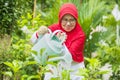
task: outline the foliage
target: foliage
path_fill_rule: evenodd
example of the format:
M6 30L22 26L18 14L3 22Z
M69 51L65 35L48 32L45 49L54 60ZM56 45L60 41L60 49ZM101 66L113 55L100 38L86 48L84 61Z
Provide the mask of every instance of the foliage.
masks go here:
M16 60L11 61L13 62L5 62L3 63L9 67L8 70L10 71L3 72L4 75L8 75L10 77L14 80L19 80L21 78L22 72L24 74L23 72L24 71L24 67L30 65L36 64L36 62L32 61L26 61L24 62ZM31 79L33 77L32 75ZM10 69L9 70L9 68L10 68ZM23 70L22 69L23 67ZM27 74L25 74L25 75L26 75ZM23 76L22 77L23 79Z
M37 14L39 15L35 16L34 20L32 17L32 14L28 13L27 14L25 17L23 14L17 22L18 26L21 28L27 27L28 32L27 30L27 33L25 28L25 30L23 30L23 32L28 34L28 35L34 32L31 31L34 31L38 29L41 25L46 25L47 24L43 19L42 21L42 17L41 14Z
M90 53L95 50L96 47L94 43L93 45L93 41L95 43L99 41L99 36L101 35L97 34L92 37L97 37L92 39L93 40L89 39L90 32L93 30L90 28L96 28L96 26L100 24L102 20L102 17L105 13L106 15L106 10L104 6L105 6L105 2L103 1L95 0L91 0L77 1L77 2L73 0L76 5L78 9L79 17L79 23L80 23L82 27L85 32L86 36L86 40L85 53ZM90 54L86 54L86 56L90 56Z
M115 27L117 23L115 20L114 16L110 14L109 15L108 14L104 20L103 18L102 24L107 27Z
M106 64L104 63L109 62L111 64L112 64L113 75L114 74L116 74L112 76L119 75L120 67L119 69L120 65L119 67L120 61L119 63L120 59L120 48L114 44L114 46L112 41L111 44L109 44L106 42L105 44L107 45L105 45L100 44L102 43L98 44L99 47L96 52L98 54L97 58L99 58L101 60L102 64ZM117 76L118 79L120 76Z
M1 75L2 71L6 70L6 68L3 63L4 62L8 60L9 60L10 54L8 52L10 51L9 47L10 49L11 41L11 37L8 35L4 35L4 37L2 38L0 38L0 79L2 77L2 73Z
M85 58L86 68L85 68L81 70L80 68L78 75L81 75L85 77L85 80L89 79L92 80L100 80L102 79L102 75L108 72L108 71L103 70L105 71L100 70L100 69L104 64L109 63L112 65L113 75L111 76L111 80L116 79L114 80L119 80L120 76L120 65L119 67L120 61L120 53L120 47L115 44L116 42L116 35L114 34L116 30L116 25L118 24L119 26L120 22L120 21L116 22L114 17L111 14L111 10L112 10L115 3L116 3L115 0L108 1L98 0L56 0L58 1L52 0L48 0L45 2L46 6L42 11L40 7L41 5L41 0L38 0L37 5L37 12L35 17L33 20L32 9L33 5L33 1L31 0L1 0L0 3L0 21L1 19L0 26L0 30L1 28L0 34L10 34L12 33L12 36L6 37L6 35L3 36L5 37L0 38L0 79L4 79L3 78L4 75L8 76L13 80L13 79L30 80L34 80L43 79L44 75L44 74L47 70L46 64L45 66L44 66L37 63L36 62L31 55L31 48L32 46L29 40L33 32L37 30L41 25L47 25L47 26L58 21L58 11L61 5L65 2L70 2L75 3L78 9L79 13L79 21L82 27L85 32L87 37L86 38L85 55L89 58ZM107 32L97 32L91 35L94 38L90 39L89 36L92 31L91 27L95 29L98 25L106 26L104 27L107 28ZM61 72L62 78L63 80L65 79L69 80L70 76L70 72L67 70L63 70L62 74ZM93 51L98 55L94 58L90 58ZM53 80L60 79L60 77L56 77L58 78L52 78ZM104 14L107 18L103 18ZM56 66L57 63L52 64ZM22 30L24 29L22 28L28 28L26 29ZM49 64L51 63L46 63Z
M32 51L32 55L34 59L39 65L44 66L46 65L47 61L47 57L45 51L45 49L44 48L40 49L40 52L39 53L35 51Z
M105 0L106 8L108 8L109 11L111 11L113 8L114 7L114 4L118 4L120 8L120 1L119 0L110 0L110 1L109 0ZM99 0L102 1L102 0ZM109 7L109 8L108 8Z
M50 24L54 24L53 23L58 21L58 12L60 5L60 1L56 1L56 4L54 4L52 9L49 11L45 13L44 14L43 16L46 22L47 22L47 26L52 25Z
M50 79L53 80L70 80L70 71L68 70L62 70L61 75L62 77L59 76L54 78L54 77Z
M21 0L0 0L0 16L1 14L0 18L1 22L0 23L0 30L1 28L0 33L1 36L5 34L7 34L12 35L10 34L16 31L18 31L18 28L16 22L18 18L19 20L19 16L25 12L30 11L31 7L27 7L30 6L31 6L32 2L32 0L25 0L27 1ZM22 3L26 3L27 4L22 4Z
M88 63L86 66L86 68L80 69L79 70L78 76L79 75L84 77L83 80L89 80L87 79L94 80L102 80L101 77L103 74L108 73L108 70L100 70L101 66L101 64L100 60L99 60L95 58L90 58L92 59L88 58L85 58L85 59Z
M51 25L51 24L59 22L58 21L58 14L60 7L63 3L67 2L69 0L59 0L55 1L52 5L51 4L52 8L47 8L49 9L45 12L40 11L40 12L43 16L44 20L47 22L47 26Z
M70 71L68 70L63 70L62 73L62 79L65 80L70 80Z
M54 0L48 0L50 1L46 0L37 0L37 8L36 8L38 13L40 11L44 12L49 11L52 7L53 9L53 6L56 1Z

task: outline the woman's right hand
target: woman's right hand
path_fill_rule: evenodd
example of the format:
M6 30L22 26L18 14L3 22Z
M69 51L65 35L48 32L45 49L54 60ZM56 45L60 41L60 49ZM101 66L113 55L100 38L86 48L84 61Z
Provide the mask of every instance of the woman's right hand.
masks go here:
M46 26L42 26L38 29L37 33L38 31L38 35L44 35L44 34L49 32L47 27Z

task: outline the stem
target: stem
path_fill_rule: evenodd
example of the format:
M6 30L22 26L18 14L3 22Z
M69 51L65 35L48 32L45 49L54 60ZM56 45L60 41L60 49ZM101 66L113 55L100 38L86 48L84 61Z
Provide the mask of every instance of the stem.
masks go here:
M34 0L33 12L33 20L35 17L35 13L36 15L35 11L36 13L36 0ZM32 23L32 26L34 26L34 20Z
M116 29L116 45L119 46L120 46L119 41L120 37L119 39L119 26L117 24Z

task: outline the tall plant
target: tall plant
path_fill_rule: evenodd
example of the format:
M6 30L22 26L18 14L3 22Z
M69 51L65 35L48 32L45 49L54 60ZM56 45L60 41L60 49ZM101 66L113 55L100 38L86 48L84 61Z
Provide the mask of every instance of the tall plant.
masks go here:
M47 23L47 26L51 25L51 24L59 22L58 21L58 14L60 6L64 3L70 1L68 0L58 0L54 1L54 2L51 6L51 8L47 8L49 9L45 12L39 12L42 14L43 18Z
M92 31L91 28L96 28L97 25L101 23L102 18L103 14L107 13L106 12L105 7L104 8L105 4L105 3L104 1L96 0L83 0L85 1L81 0L77 1L72 0L71 1L71 2L73 1L74 5L75 3L78 9L79 15L79 21L82 27L85 32L86 36L86 41L85 52L88 53L90 53L95 50L96 47L94 43L96 43L99 39L99 35L101 34L98 34L94 35L95 38L91 40L92 39L89 39L90 32ZM87 56L91 56L88 54L87 54Z

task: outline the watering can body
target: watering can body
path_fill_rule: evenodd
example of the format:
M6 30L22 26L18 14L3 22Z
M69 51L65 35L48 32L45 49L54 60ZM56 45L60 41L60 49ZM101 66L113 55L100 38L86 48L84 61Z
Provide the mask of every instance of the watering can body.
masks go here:
M70 67L72 60L73 62L71 54L67 48L65 44L63 44L63 54L57 57L51 58L47 61L55 61L62 60L68 64L66 65L69 65Z
M58 55L62 53L63 49L62 46L63 48L62 43L58 38L57 38L55 34L58 32L60 32L58 31L60 30L56 31L52 33L53 32L47 33L38 39L37 43L32 47L32 51L33 50L39 53L42 48L45 48L46 52L48 56L53 56Z

